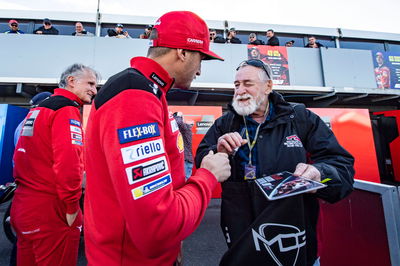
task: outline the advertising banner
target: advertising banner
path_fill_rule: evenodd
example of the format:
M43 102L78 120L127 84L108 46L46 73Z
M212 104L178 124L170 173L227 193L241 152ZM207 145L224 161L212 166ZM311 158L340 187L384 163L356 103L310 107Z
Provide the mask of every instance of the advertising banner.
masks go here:
M282 46L248 45L248 59L258 59L270 65L272 72L272 78L274 85L290 85L289 71L288 66L288 56L286 47Z
M379 89L400 89L400 53L396 52L390 52L372 51L373 60L374 66L374 70L376 82Z

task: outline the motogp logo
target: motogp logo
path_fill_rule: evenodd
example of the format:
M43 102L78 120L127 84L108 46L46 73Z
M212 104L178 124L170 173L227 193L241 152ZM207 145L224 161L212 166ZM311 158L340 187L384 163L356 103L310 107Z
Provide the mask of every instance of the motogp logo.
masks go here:
M296 265L297 260L301 247L305 246L306 240L305 231L300 231L300 229L295 226L283 224L267 223L260 225L258 232L252 228L252 233L255 247L256 251L261 251L262 247L260 244L261 243L271 257L279 266L284 265ZM288 264L282 262L283 257L286 262L289 258L293 263Z

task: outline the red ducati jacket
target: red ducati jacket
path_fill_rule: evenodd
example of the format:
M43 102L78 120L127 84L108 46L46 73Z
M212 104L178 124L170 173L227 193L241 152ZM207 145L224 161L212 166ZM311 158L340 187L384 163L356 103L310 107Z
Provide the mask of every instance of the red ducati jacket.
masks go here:
M159 64L148 58L138 57L131 60L131 67L110 78L97 95L92 106L86 133L86 157L87 181L85 199L85 229L86 253L89 265L172 265L180 249L180 242L193 232L200 223L209 202L212 191L217 182L212 173L205 169L199 169L185 184L183 142L176 121L168 111L165 95L174 81Z
M24 122L20 137L15 150L14 159L15 165L14 172L14 176L18 185L16 192L16 197L22 196L30 199L26 201L26 207L33 204L39 193L41 197L47 195L51 197L56 197L64 204L63 208L65 212L71 214L76 212L79 208L79 200L81 196L81 186L83 171L83 139L79 109L83 102L74 94L67 90L63 89L56 89L54 94L49 98L45 100L37 107L30 110Z

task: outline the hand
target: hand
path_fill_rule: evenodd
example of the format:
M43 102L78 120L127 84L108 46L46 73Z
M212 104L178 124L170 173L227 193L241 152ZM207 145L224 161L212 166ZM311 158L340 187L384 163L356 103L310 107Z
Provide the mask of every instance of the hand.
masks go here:
M68 226L71 226L74 222L76 218L79 211L79 210L73 214L68 214L67 212L66 217L66 218Z
M227 153L225 154L230 154L234 153L235 149L236 149L247 143L247 141L242 138L238 132L230 132L232 133L227 133L218 138L217 149L218 152Z
M40 31L36 31L36 34L42 34L44 32Z
M218 182L224 182L229 177L231 173L230 172L231 168L229 162L228 155L225 153L221 153L219 152L215 154L211 149L210 152L203 159L200 167L208 170L213 173L216 178Z
M319 182L321 181L321 174L318 169L313 166L309 164L302 163L298 163L300 164L297 164L295 172L293 174L296 176L301 176L306 178L312 180ZM310 192L310 193L314 193L317 191L315 190L311 191Z

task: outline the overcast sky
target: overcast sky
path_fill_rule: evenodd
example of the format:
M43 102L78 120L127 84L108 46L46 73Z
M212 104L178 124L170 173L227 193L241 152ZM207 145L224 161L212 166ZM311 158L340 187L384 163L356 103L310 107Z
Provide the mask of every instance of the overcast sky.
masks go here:
M168 11L177 10L189 10L195 12L205 19L209 19L248 22L254 22L270 24L280 24L293 25L352 29L395 33L400 34L400 20L397 15L400 8L400 0L334 0L330 1L304 0L231 0L149 0L100 0L100 12L105 13L152 16L157 17ZM55 11L90 12L96 12L98 0L0 0L0 9L46 10Z

